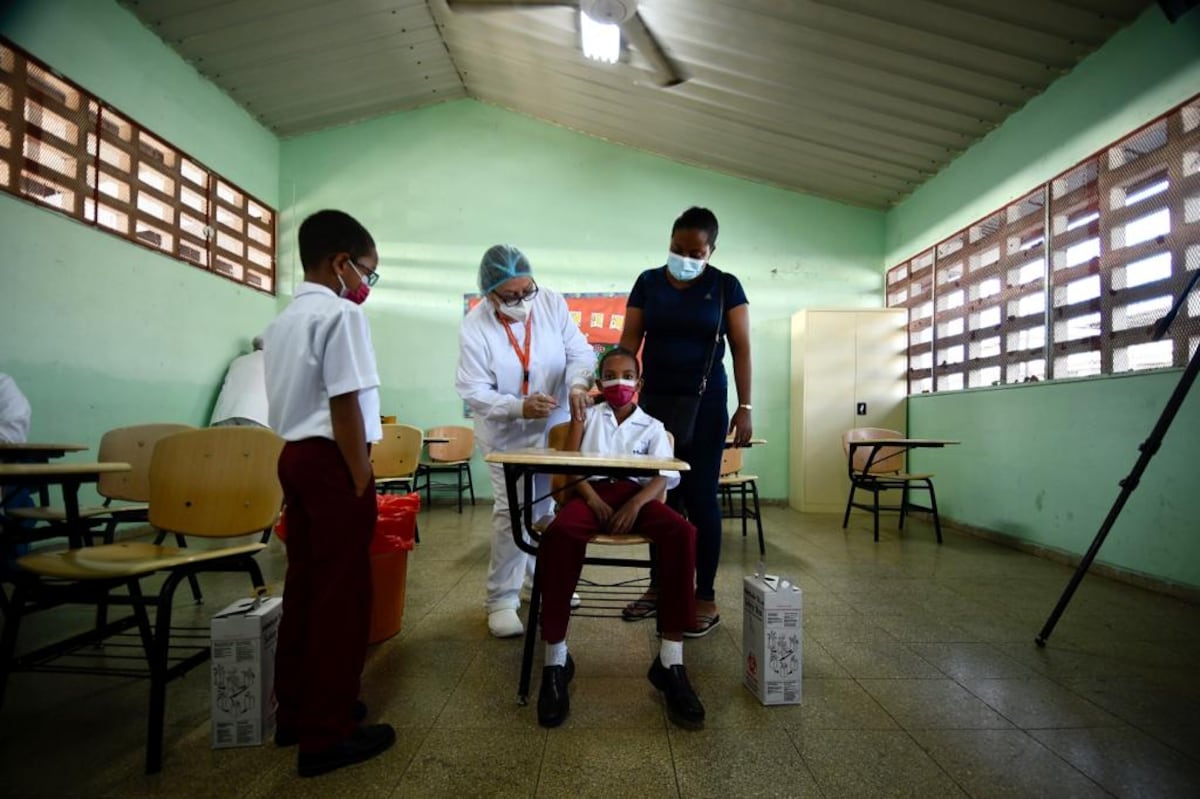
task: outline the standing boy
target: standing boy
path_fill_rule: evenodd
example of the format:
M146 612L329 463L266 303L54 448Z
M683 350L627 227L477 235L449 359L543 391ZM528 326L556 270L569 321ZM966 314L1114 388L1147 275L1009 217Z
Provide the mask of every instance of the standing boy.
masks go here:
M368 640L371 594L368 546L376 521L376 495L367 445L382 438L379 413L378 375L368 323L360 307L377 278L378 257L373 239L363 226L344 212L325 209L307 218L299 228L299 250L305 276L289 305L264 333L265 372L271 428L287 441L277 467L286 502L288 563L276 660L275 688L278 704L276 743L283 746L299 743L298 770L301 777L314 776L373 757L392 746L396 736L390 724L360 725L366 710L357 699Z

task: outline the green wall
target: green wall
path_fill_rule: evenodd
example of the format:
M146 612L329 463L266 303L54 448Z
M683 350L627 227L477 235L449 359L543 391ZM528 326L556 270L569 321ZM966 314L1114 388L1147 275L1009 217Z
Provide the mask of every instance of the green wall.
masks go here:
M1127 474L1179 375L1178 369L1158 373L974 390L910 398L909 434L961 439L964 446L913 456L914 468L936 472L939 503L947 517L1077 555L1085 551L1117 493L1117 480ZM1200 91L1200 12L1191 12L1178 25L1170 26L1156 6L1151 9L886 216L886 266L892 266L1001 206ZM1194 444L1200 440L1200 399L1194 391L1100 554L1100 560L1116 567L1191 586L1200 586L1200 494L1195 487Z
M13 375L33 405L32 439L77 441L95 446L104 430L131 423L168 420L204 425L228 361L274 316L276 300L11 196L0 195L0 241L4 242L0 305L0 369ZM0 33L194 157L272 205L278 205L279 144L276 138L192 69L126 11L108 0L42 0L13 3L0 12Z
M381 373L383 410L419 426L462 423L461 405L453 386L464 293L474 291L478 261L487 246L505 241L521 247L532 261L539 282L561 292L627 292L641 270L664 262L671 222L689 204L712 207L722 223L714 264L739 276L751 302L755 432L771 442L747 455L765 497L786 497L789 318L793 310L813 306L879 306L882 286L883 215L721 175L614 145L469 99L292 139L282 142L281 191L286 210L280 241L280 266L295 272L294 221L322 207L339 207L355 215L371 230L380 247L382 278L367 304Z

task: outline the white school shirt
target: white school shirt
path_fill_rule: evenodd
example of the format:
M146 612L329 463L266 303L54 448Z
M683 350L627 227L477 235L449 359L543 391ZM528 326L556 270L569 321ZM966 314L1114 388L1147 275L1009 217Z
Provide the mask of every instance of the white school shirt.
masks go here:
M0 372L0 443L25 443L28 439L31 420L31 407L27 399L15 382L9 375Z
M474 412L476 438L485 452L544 445L546 430L569 418L568 394L572 387L589 388L594 375L595 353L571 318L566 302L560 294L541 287L532 302L529 394L544 393L558 400L558 408L546 419L523 419L522 365L492 304L486 298L465 316L460 333L460 355L456 378L456 391ZM525 324L513 322L509 327L519 347L524 348Z
M268 401L265 380L265 368L263 351L258 350L234 359L228 369L211 420L212 424L235 418L244 418L269 427Z
M264 331L265 376L271 429L287 441L297 441L309 438L334 438L329 403L331 397L357 391L364 424L365 441L372 442L382 439L378 375L368 322L362 309L320 284L301 282L291 302Z
M587 409L579 452L610 456L636 454L668 458L674 458L673 448L662 423L637 407L625 421L618 424L614 410L606 403L602 402ZM674 470L662 470L658 473L667 480L667 490L675 488L680 482L679 472ZM629 478L643 485L651 480L647 477ZM592 480L607 479L593 476Z

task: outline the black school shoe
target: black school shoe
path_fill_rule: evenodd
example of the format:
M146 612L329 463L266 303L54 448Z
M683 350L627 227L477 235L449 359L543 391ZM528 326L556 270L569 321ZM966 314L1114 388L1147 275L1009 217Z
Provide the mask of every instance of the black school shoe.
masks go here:
M699 698L690 684L684 665L663 666L660 658L656 657L647 675L654 687L663 693L670 720L677 725L686 728L702 728L705 717L705 710Z
M568 653L565 666L544 666L538 701L538 722L541 727L552 728L561 725L569 713L569 702L568 685L576 672L573 660Z
M299 732L296 728L288 727L277 727L275 732L274 741L276 746L281 747L288 747L293 746L299 743ZM367 717L367 706L361 701L356 701L352 710L352 719L356 722L362 722Z
M320 752L308 753L300 752L298 756L298 773L300 777L312 777L327 773L340 768L368 760L390 748L395 743L395 732L392 726L388 724L358 726L348 738Z

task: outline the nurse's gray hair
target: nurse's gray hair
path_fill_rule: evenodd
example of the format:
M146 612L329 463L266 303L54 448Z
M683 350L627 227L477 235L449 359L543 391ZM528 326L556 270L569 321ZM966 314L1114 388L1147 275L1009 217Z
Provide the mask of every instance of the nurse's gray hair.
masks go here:
M511 245L494 245L485 252L480 262L478 282L481 293L487 295L502 284L516 277L532 277L532 269L529 261L519 249Z

